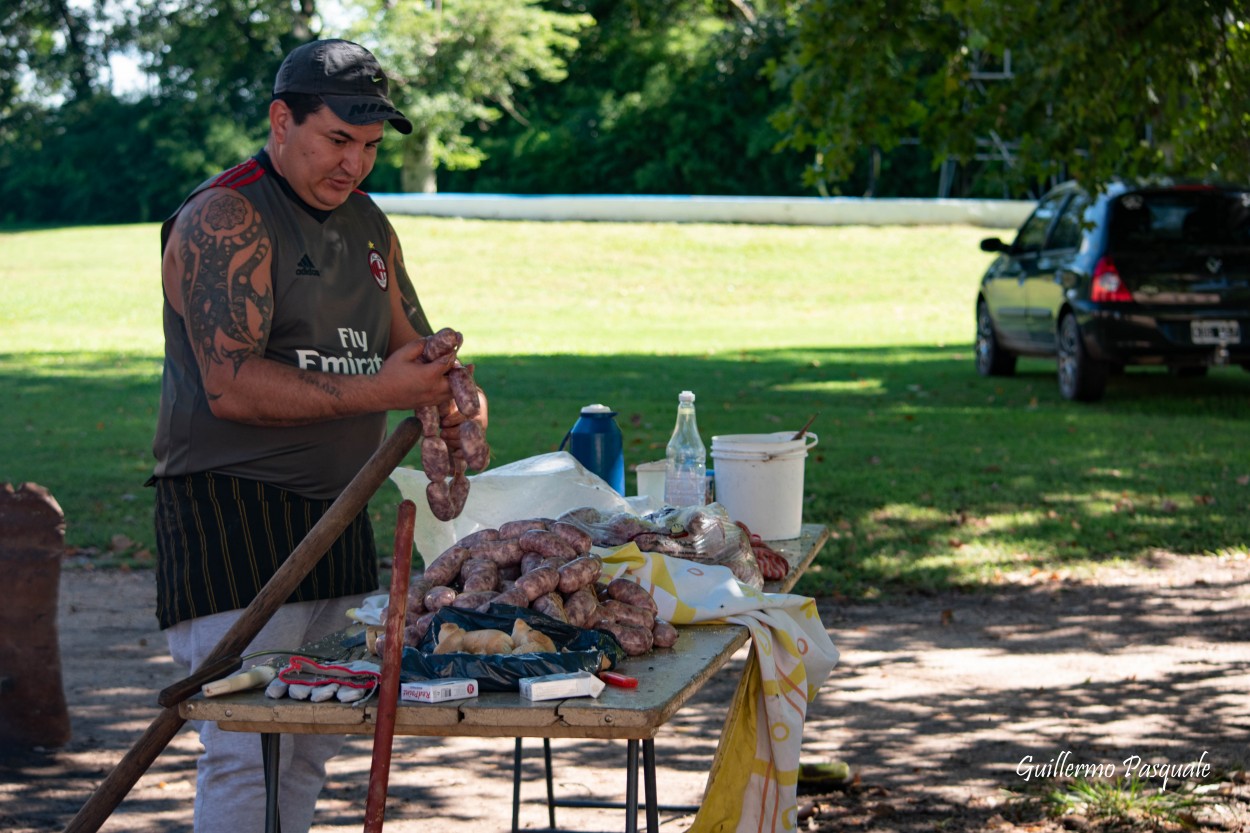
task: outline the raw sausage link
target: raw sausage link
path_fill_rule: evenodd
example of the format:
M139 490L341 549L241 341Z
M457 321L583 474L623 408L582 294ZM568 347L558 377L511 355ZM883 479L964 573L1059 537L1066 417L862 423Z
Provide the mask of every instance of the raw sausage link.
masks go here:
M469 548L457 545L453 545L432 561L426 568L423 575L423 580L428 582L432 585L450 585L459 574L465 561L472 555Z
M451 475L451 460L450 453L445 441L440 436L425 436L421 442L421 462L422 468L428 478L432 481L441 481Z
M560 556L553 556L543 558L540 566L549 566L558 570L565 565L576 559L565 555Z
M517 540L521 549L526 552L533 552L538 553L545 557L563 557L569 560L576 558L578 554L570 545L557 535L545 530L532 530L522 534Z
M585 554L589 552L593 544L593 539L589 533L570 523L564 522L556 522L550 526L550 530L571 545L578 554Z
M475 531L463 537L457 542L459 546L466 547L470 547L477 543L481 542L497 540L501 537L499 531L494 528L487 527Z
M520 537L523 533L532 530L543 530L547 528L549 522L545 519L536 518L532 519L513 520L506 522L499 527L499 533L501 537L510 538Z
M408 591L408 597L406 613L407 618L414 618L424 612L424 595L435 585L423 577L411 581Z
M595 596L594 590L588 585L583 587L566 596L564 604L565 613L569 623L579 627L589 627L598 616L598 610L599 604Z
M497 564L488 558L470 558L464 564L461 571L463 592L474 592L486 590L498 591L499 577L499 568Z
M559 568L560 576L559 591L567 595L596 581L602 572L602 561L599 557L591 555L578 558L568 562Z
M607 593L613 598L635 606L647 609L654 614L659 612L654 599L648 591L637 583L624 578L617 578L607 584Z
M496 540L477 543L468 551L476 558L487 557L501 567L505 567L520 563L523 554L517 539L509 539L501 538Z
M459 516L465 507L470 489L470 484L462 469L458 470L455 474L450 482L449 489L449 497L452 507L455 516Z
M434 612L454 602L457 597L456 591L449 586L436 586L427 592L424 597L424 605L427 611Z
M667 648L672 647L677 641L679 634L677 628L673 625L665 620L657 618L654 626L652 630L653 634L653 643L654 647Z
M651 631L634 626L619 623L600 618L595 624L595 628L607 631L615 637L628 656L637 656L647 653L653 646L654 638Z
M463 335L452 328L448 327L440 330L425 340L422 356L422 360L427 363L435 361L457 351L463 343Z
M559 593L554 591L544 594L531 602L530 607L535 610L562 622L568 622L567 614L563 598Z
M490 449L479 422L467 421L459 424L460 446L469 467L476 471L483 471L489 466L490 456Z
M431 625L434 616L434 612L429 612L417 618L413 624L405 627L404 638L404 644L415 648L425 637Z
M440 435L441 429L441 421L439 415L437 406L429 405L418 409L415 413L422 425L422 432L424 437L436 437Z
M653 629L655 622L655 614L651 611L625 603L615 599L600 604L600 617L624 624L643 628L649 631Z
M494 597L490 602L498 604L506 604L518 607L527 607L529 604L529 599L524 589L514 585Z
M541 596L557 589L559 582L559 572L554 568L546 566L541 566L521 576L516 581L515 587L520 588L526 593L527 599L531 602Z
M544 558L541 554L532 552L524 552L520 564L520 569L522 575L531 571L542 565Z
M444 522L452 520L455 516L452 505L448 483L444 481L431 481L427 486L426 491L427 501L435 518Z
M456 596L455 600L451 604L452 607L459 608L478 609L493 600L498 594L492 590L469 593L462 593Z
M449 382L453 398L459 411L468 419L476 417L480 411L480 401L477 387L473 377L473 365L465 366L457 365L448 371L447 377Z

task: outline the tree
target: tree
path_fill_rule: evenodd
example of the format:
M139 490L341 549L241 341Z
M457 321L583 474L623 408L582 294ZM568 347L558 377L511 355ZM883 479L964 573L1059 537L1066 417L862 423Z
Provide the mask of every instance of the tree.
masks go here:
M569 78L558 84L538 84L519 99L528 123L507 122L482 130L478 143L491 157L476 171L448 176L454 188L524 193L609 193L782 195L802 193L803 157L793 151L773 152L781 136L766 119L785 99L760 72L767 62L780 56L789 40L788 9L791 3L781 0L584 0L583 5L598 25L581 33L579 50L569 58Z
M26 94L27 98L34 96L84 99L93 94L101 66L106 62L108 46L108 30L98 25L103 19L104 0L96 0L90 5L72 5L66 0L9 0L0 9L0 114L4 113ZM23 90L23 83L32 88Z
M203 117L229 119L253 129L265 122L275 74L286 52L320 35L315 0L163 0L141 5L134 29L134 40L143 58L143 68L159 81L158 98L192 104Z
M1001 174L1017 191L1057 177L1072 177L1095 189L1116 177L1173 176L1250 180L1250 61L1245 0L841 0L810 0L797 11L795 40L784 58L771 68L774 83L789 91L789 101L773 121L784 134L783 147L812 153L807 181L835 184L846 177L860 148L876 146L888 151L914 138L932 151L936 164L948 157L968 165L995 153L1003 161Z
M372 48L390 74L400 81L392 91L400 107L414 123L413 135L404 139L402 188L406 191L429 192L436 190L434 172L437 167L474 168L484 157L463 130L471 122L492 123L507 115L523 120L515 105L517 91L540 79L553 83L565 77L564 55L577 48L576 32L594 22L588 15L548 11L536 0L382 0L365 4L369 14L356 33L356 39Z

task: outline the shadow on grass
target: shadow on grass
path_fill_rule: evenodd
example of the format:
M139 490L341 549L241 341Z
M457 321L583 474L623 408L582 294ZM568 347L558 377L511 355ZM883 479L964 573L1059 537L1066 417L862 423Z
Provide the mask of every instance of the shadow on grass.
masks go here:
M830 524L834 536L798 589L808 595L872 596L890 590L980 585L1013 570L1046 570L1098 560L1141 557L1159 549L1198 553L1245 547L1250 539L1250 466L1242 455L1244 427L1250 412L1250 373L1224 367L1201 379L1177 379L1161 371L1132 370L1114 378L1105 400L1090 406L1065 402L1056 393L1053 363L1025 359L1016 377L987 379L975 375L969 346L844 349L819 347L704 355L506 356L478 358L477 378L490 397L490 437L495 465L557 449L582 406L599 401L618 410L628 467L663 457L680 389L695 390L704 442L719 434L797 430L813 413L819 442L806 461L804 521ZM0 431L11 444L0 466L0 480L46 485L66 509L70 545L106 550L114 534L123 533L141 551L149 537L150 498L142 486L151 469L150 445L159 387L159 363L152 358L105 355L0 355ZM380 552L390 552L398 491L387 483L372 503Z

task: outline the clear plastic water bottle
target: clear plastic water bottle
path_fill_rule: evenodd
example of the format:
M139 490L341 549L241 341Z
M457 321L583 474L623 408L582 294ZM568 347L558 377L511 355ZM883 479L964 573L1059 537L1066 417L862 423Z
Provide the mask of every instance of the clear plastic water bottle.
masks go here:
M675 428L666 449L665 502L672 507L700 506L706 503L706 449L697 429L694 393L687 390L680 393Z

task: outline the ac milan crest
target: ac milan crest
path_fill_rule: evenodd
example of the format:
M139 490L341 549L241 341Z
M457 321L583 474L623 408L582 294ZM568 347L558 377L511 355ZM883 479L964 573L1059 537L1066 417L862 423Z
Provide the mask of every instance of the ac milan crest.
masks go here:
M388 284L388 273L385 261L382 255L377 250L371 250L369 256L369 268L376 282L383 291L386 291Z

